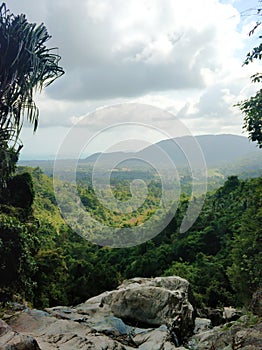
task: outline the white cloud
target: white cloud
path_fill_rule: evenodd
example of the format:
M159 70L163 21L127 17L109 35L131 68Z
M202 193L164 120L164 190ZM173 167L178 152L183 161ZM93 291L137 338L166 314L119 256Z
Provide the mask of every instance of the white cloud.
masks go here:
M222 61L230 58L233 54L235 49L241 46L241 37L234 30L239 20L239 13L230 5L222 5L216 0L199 0L195 1L183 0L150 0L146 1L136 0L125 2L121 0L113 0L109 2L104 0L83 0L76 3L69 0L57 1L45 0L45 21L53 37L53 41L59 48L66 73L49 91L56 98L69 100L102 99L107 98L139 96L150 92L186 88L202 88L205 84L205 71L215 71L221 67Z
M47 89L37 100L40 110L40 127L57 126L70 127L74 121L101 106L130 101L152 104L172 112L193 128L191 132L218 132L232 128L232 132L241 132L241 113L231 105L251 94L248 76L259 70L259 62L242 68L242 64L246 51L255 43L247 37L252 18L240 18L239 8L247 7L246 1L190 0L84 0L72 2L71 0L44 0L40 2L33 2L29 0L13 0L7 5L15 13L23 12L27 14L30 21L44 22L53 38L50 42L50 46L57 46L62 59L61 63L67 73ZM172 118L154 118L147 119L158 126L172 129ZM91 129L104 124L95 114L88 124ZM122 118L111 116L112 122ZM148 117L140 116L142 123ZM240 124L237 130L236 121Z

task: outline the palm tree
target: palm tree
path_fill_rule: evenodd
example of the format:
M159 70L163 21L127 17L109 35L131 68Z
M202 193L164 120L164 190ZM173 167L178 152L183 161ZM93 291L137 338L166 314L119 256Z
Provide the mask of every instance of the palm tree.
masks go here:
M33 125L34 131L37 131L39 112L33 98L35 92L50 84L64 73L63 68L59 66L60 56L52 52L55 48L47 48L46 43L51 37L43 23L39 25L28 22L24 14L18 15L11 14L7 8L4 2L0 7L0 158L0 185L3 185L13 170L22 146L19 137L25 116Z

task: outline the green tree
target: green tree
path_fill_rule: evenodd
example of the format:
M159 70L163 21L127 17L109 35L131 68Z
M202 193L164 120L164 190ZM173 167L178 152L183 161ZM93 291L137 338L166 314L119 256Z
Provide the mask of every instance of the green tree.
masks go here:
M68 271L67 267L63 253L60 248L56 249L57 248L49 250L40 250L35 258L37 267L37 271L34 277L36 284L36 288L34 296L34 304L38 307L47 307L57 305L64 305L68 303L67 297L64 287L68 277Z
M0 7L0 45L1 49L0 64L0 153L1 157L0 166L0 185L4 186L7 179L14 170L15 163L17 162L19 153L22 147L19 137L25 117L33 124L34 131L36 131L38 124L39 111L33 99L35 92L50 84L65 72L58 64L60 56L54 53L52 48L50 49L46 47L46 43L51 37L48 33L46 27L42 24L38 25L28 22L24 14L18 15L13 15L7 8L4 2Z
M250 182L246 188L247 198L245 205L246 209L242 216L239 227L236 230L234 236L231 256L232 264L228 268L228 275L232 286L236 293L236 301L239 305L244 304L249 304L253 293L261 288L262 282L262 273L261 269L262 259L262 230L261 226L262 216L262 178L260 177Z
M237 104L244 115L244 123L243 128L248 131L249 139L252 141L257 142L259 148L262 148L262 89L259 89L255 95ZM254 60L262 60L262 45L261 38L262 40L262 35L259 35L260 42L258 46L254 47L247 55L243 65L251 64ZM261 23L262 9L261 2L260 0L255 12L257 19L256 24L249 34L250 36L261 29ZM256 73L251 77L252 83L261 82L262 80L262 73Z
M8 294L10 300L13 294L17 293L28 300L32 298L34 286L33 276L36 269L36 265L33 257L39 248L36 232L37 227L36 227L35 223L23 222L14 216L1 213L0 216L0 293L4 291Z

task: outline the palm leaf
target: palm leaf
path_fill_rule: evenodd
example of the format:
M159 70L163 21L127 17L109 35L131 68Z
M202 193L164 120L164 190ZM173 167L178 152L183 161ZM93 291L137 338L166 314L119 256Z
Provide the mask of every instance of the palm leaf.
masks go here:
M51 38L44 24L37 25L33 23L28 22L24 14L16 16L10 13L4 2L0 7L0 111L0 151L7 147L8 144L12 144L11 148L13 153L16 141L18 145L20 149L19 136L25 117L33 124L33 130L36 131L38 125L39 111L33 99L35 92L50 84L59 77L64 74L63 68L59 66L60 56L54 53L55 48L47 48L46 43Z

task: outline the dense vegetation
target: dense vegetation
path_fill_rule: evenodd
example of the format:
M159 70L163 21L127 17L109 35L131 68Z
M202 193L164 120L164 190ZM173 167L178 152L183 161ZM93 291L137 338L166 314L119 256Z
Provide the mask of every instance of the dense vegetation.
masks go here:
M123 279L138 276L147 277L163 275L177 275L187 278L192 284L198 305L206 305L214 307L221 305L248 305L254 292L261 287L261 265L262 177L244 180L240 180L235 176L230 176L221 188L208 194L200 216L194 225L188 232L181 234L179 228L188 203L187 195L183 195L176 215L166 229L152 240L135 247L116 249L93 245L76 234L65 224L56 205L51 178L43 174L39 168L27 168L25 173L23 168L9 183L6 189L1 192L0 239L0 295L3 300L11 298L16 294L32 303L35 307L44 307L60 304L75 304L101 292L116 287ZM95 198L92 189L80 188L85 205L93 205L94 214L97 215ZM123 184L114 183L115 195L125 199L128 195ZM158 196L157 187L151 186L150 197L152 201ZM118 217L111 220L119 221Z

